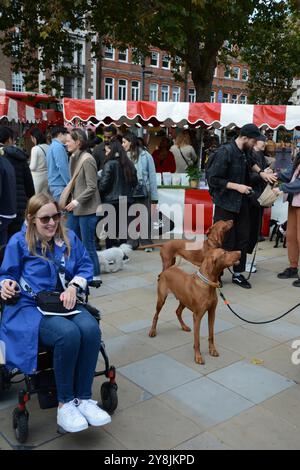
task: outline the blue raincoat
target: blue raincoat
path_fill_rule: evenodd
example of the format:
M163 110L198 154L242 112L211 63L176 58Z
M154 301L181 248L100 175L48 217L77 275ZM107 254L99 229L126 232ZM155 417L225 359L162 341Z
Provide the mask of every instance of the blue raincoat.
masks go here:
M35 373L37 366L37 361L39 330L39 326L42 316L36 306L36 302L29 293L21 289L20 300L14 305L6 305L3 311L0 328L0 340L5 343L6 355L6 366L10 371L16 368L29 375ZM46 255L48 259L30 254L25 237L26 229L25 223L23 229L11 238L6 248L3 262L0 269L0 282L5 279L10 279L19 282L21 277L29 284L34 294L40 291L56 291L58 267L61 263L62 255L66 252L67 248L63 241L59 240L55 241L53 252ZM73 231L69 230L68 235L71 247L71 255L65 258L65 275L66 281L72 280L74 276L79 276L89 281L93 279L93 265L83 245ZM37 254L42 255L39 247L37 245Z

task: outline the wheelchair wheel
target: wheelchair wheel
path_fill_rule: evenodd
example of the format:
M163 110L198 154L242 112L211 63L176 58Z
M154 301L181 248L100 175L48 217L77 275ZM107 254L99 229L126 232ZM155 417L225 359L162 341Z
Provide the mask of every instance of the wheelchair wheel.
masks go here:
M118 387L116 383L113 384L109 382L104 382L101 387L101 399L103 407L104 410L111 414L114 412L118 405L118 400L117 391Z
M15 431L15 435L18 442L23 443L27 442L28 434L28 424L29 416L27 411L23 412L21 412L17 407L13 412L13 427Z

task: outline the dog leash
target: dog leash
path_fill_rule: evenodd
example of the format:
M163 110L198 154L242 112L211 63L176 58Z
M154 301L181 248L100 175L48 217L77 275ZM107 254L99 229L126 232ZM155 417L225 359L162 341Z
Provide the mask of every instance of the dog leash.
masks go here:
M282 318L287 315L294 310L299 306L300 306L300 302L286 312L275 318L275 319L258 322L251 321L244 318L234 311L230 305L230 302L226 299L225 295L221 292L221 288L219 286L219 293L224 303L229 309L233 314L241 320L247 323L257 325L266 324L274 322Z

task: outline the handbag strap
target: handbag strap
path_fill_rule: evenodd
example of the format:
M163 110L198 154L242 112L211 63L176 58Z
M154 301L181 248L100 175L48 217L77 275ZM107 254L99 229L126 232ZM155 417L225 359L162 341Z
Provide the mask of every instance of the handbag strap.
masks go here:
M180 151L181 155L185 162L188 167L189 165L189 164L187 160L184 156L182 152L180 147L178 147L179 151Z

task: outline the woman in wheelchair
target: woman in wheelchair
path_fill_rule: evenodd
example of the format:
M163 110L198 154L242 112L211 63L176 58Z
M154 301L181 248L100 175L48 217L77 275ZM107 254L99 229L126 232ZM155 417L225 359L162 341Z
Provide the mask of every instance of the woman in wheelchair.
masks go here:
M101 333L96 319L84 308L76 303L77 290L86 290L88 282L93 279L93 265L82 243L71 230L67 230L64 226L57 202L48 194L40 193L29 200L26 212L26 222L21 231L15 234L8 243L0 270L1 297L5 304L1 319L0 338L6 345L6 365L10 370L17 369L26 374L35 374L37 367L38 346L53 348L53 364L59 404L57 414L57 424L67 432L76 432L86 429L88 425L99 426L109 423L112 419L105 411L98 407L96 401L91 400L91 389L100 346ZM68 316L56 314L46 314L37 305L36 295L41 291L62 292L59 297ZM64 281L68 281L68 288L64 286Z

